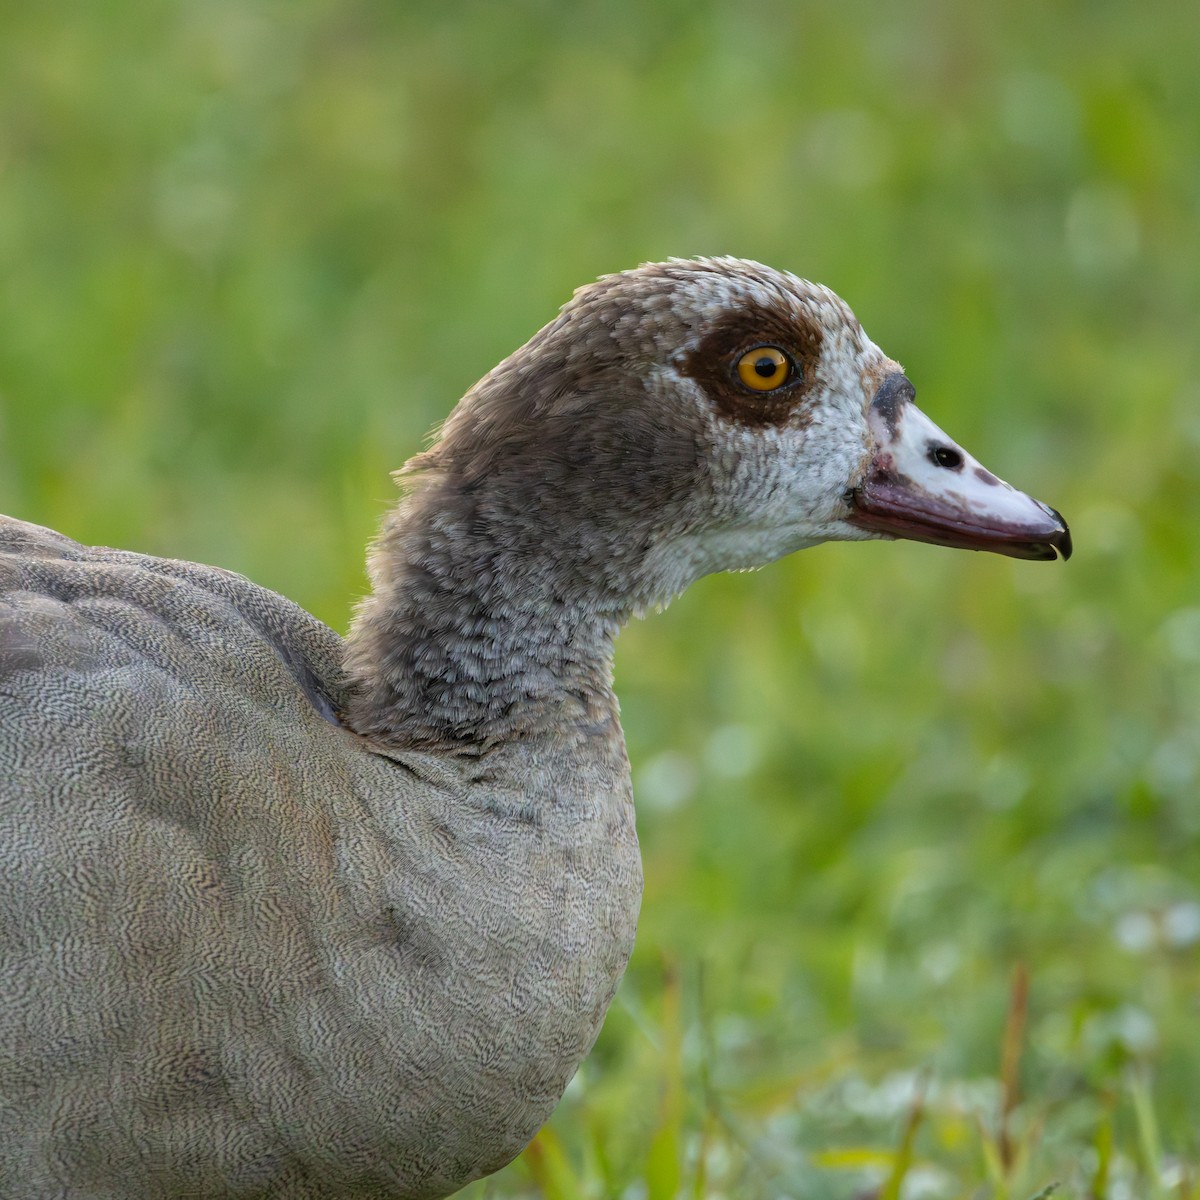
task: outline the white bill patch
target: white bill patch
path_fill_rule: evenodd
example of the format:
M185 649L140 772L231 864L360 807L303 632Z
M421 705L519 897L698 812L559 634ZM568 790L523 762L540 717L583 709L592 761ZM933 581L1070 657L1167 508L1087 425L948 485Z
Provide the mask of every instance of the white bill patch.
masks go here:
M890 454L895 474L911 481L919 491L943 504L959 508L978 517L1013 526L1044 520L1047 513L1045 506L994 475L947 435L914 404L906 403L894 414L895 434L889 426L884 416L874 409L869 415L869 422L878 446ZM953 455L959 456L959 465L951 467L938 463L939 451L942 458L953 462Z

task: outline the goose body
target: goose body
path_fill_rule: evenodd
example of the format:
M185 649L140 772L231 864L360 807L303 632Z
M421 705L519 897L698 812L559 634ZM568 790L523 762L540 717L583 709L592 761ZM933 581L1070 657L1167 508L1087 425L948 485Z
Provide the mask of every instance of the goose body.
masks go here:
M372 588L345 640L283 598L221 569L84 546L36 525L0 520L0 1194L18 1200L163 1200L167 1197L433 1200L503 1165L529 1142L593 1043L632 948L642 884L628 766L611 683L612 640L623 621L715 570L754 566L821 540L903 536L1039 559L1070 552L1060 517L989 474L915 409L909 382L828 290L740 259L650 264L583 288L552 323L476 385L449 417L435 446L408 465L408 489L371 551Z

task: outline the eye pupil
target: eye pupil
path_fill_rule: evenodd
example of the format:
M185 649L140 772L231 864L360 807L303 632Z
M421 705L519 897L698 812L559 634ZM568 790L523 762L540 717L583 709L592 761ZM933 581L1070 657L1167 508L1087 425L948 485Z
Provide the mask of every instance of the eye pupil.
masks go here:
M776 374L781 368L781 364L778 364L772 357L762 356L754 364L754 370L759 377L769 378Z

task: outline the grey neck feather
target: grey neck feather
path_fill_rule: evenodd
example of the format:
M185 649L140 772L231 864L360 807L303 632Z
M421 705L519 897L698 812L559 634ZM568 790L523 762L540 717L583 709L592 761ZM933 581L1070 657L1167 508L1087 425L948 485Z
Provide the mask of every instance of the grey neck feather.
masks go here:
M360 607L348 639L347 667L355 690L349 722L358 732L400 745L473 750L554 728L600 730L616 723L616 704L612 691L613 639L629 615L629 605L586 570L586 550L545 536L535 521L521 522L509 513L499 529L474 497L436 479L404 500L385 522L370 562L375 591Z

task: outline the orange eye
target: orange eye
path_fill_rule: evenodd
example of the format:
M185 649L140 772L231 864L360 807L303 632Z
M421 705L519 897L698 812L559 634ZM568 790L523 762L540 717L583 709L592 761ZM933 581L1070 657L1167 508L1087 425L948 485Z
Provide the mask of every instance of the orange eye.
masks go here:
M741 382L753 390L763 392L777 389L792 378L794 367L791 359L784 351L774 346L755 347L741 356L737 363L737 373Z

